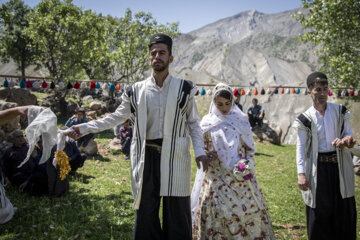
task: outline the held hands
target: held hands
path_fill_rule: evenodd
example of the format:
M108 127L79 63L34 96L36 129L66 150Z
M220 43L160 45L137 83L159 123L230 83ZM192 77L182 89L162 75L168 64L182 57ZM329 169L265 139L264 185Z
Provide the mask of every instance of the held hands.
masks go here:
M351 148L356 144L356 140L354 140L352 136L347 136L342 139L336 138L332 143L333 146L336 147L341 148L348 147L346 148Z
M75 125L70 128L74 131L72 131L65 134L65 135L76 140L77 139L81 137L82 136L81 134L78 126Z
M218 156L216 151L215 150L213 151L207 151L206 153L209 160L209 162L217 158Z
M304 173L300 173L299 175L298 173L298 185L301 190L305 191L309 189L309 183Z

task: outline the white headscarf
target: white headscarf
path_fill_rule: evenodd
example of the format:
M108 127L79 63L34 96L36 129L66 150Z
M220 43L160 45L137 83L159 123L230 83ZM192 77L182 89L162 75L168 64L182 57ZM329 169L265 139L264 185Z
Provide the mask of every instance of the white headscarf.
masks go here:
M213 145L224 167L229 170L232 170L234 164L240 160L239 150L240 138L254 153L255 149L250 125L246 114L241 111L234 103L233 91L231 87L222 83L216 85L213 91L213 96L208 115L204 116L200 124L203 133L210 131ZM196 218L194 216L197 211L199 196L201 191L201 187L205 176L201 165L201 169L198 169L192 191L191 198L192 224ZM215 104L215 100L221 90L228 91L232 97L232 105L228 114L224 115L218 110Z
M51 154L51 150L53 146L56 142L57 134L57 119L56 115L52 112L50 108L46 108L44 111L44 108L37 106L33 106L28 109L28 126L25 130L25 133L28 140L29 145L29 149L27 155L25 159L18 167L20 167L24 164L29 160L30 156L34 149L41 136L42 136L42 143L43 147L42 156L39 162L39 164L46 162L49 158Z
M204 116L200 124L203 133L210 131L213 144L216 151L225 168L232 170L234 164L240 159L239 150L240 138L253 152L255 149L252 134L247 115L240 110L234 103L234 98L232 95L232 88L222 83L218 83L215 88L213 97L208 114ZM228 114L224 115L218 110L215 104L215 99L222 90L228 91L232 97L232 105Z

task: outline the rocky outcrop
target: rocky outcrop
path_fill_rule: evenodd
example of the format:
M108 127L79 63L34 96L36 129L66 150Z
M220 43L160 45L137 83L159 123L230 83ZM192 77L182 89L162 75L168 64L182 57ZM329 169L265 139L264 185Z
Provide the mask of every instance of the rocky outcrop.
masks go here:
M91 139L88 143L86 147L81 146L79 147L79 151L84 153L88 155L88 156L92 156L98 153L98 148L97 144L95 140Z
M254 135L261 141L266 141L276 145L281 145L281 141L282 129L278 126L275 124L265 120L263 123L262 127L256 126L252 128L253 135Z
M8 102L12 102L16 103L20 106L31 105L35 105L37 104L37 100L36 96L31 93L28 89L18 88L1 88L0 91L0 99L5 101Z

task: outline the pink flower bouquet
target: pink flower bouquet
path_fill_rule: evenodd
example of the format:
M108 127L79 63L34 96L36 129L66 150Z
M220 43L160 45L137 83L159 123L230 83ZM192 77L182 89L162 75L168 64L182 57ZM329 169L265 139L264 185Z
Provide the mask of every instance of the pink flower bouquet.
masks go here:
M233 172L236 178L241 181L251 180L253 177L253 175L250 168L249 164L249 160L247 159L242 159L234 165L234 167Z

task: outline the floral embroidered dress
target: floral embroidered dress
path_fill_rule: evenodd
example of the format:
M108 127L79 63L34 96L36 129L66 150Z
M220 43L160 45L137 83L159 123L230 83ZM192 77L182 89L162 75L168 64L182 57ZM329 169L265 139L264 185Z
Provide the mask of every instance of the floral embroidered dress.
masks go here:
M221 115L212 101L209 114L204 117L201 123L201 127L204 133L204 137L205 147L207 151L216 151L219 158L212 160L206 173L202 173L202 170L198 170L192 194L191 196L193 229L193 239L275 239L270 218L267 209L266 203L256 178L254 162L254 156L255 150L249 123L246 116L234 105L226 116ZM232 93L231 88L223 84L218 84L215 88L214 99L216 96L216 92L225 89Z

